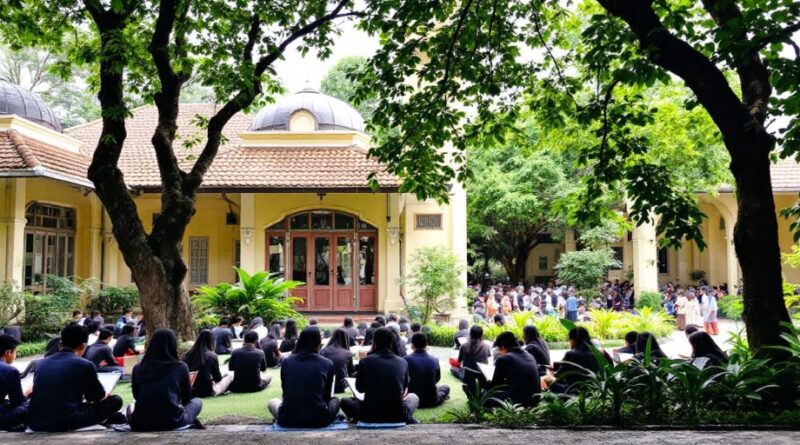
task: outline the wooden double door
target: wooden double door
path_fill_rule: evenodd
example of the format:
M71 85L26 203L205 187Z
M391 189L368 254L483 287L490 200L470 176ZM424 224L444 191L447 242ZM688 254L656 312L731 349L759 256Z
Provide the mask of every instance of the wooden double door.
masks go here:
M305 282L306 284L293 290L292 295L302 298L304 302L297 307L306 311L355 311L375 309L374 270L375 257L374 246L374 237L355 238L353 233L321 233L292 233L289 254L289 275L291 279ZM371 276L365 280L364 265Z

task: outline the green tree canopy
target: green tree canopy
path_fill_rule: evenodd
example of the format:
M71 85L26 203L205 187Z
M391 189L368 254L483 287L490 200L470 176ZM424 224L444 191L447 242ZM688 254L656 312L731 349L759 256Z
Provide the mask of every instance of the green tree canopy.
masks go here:
M358 77L361 71L369 68L366 58L358 56L349 56L341 59L326 73L321 82L321 92L337 98L354 106L366 121L370 120L374 112L378 102L373 98L362 100L356 103L356 93L358 86Z

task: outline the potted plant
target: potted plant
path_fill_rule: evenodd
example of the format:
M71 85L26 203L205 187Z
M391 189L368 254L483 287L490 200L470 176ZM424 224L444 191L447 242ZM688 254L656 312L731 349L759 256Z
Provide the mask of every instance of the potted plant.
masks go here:
M410 300L412 304L419 307L422 325L428 323L432 317L440 322L448 322L450 317L447 311L451 310L456 306L456 302L465 287L462 277L464 268L453 254L442 246L420 248L412 258L410 270L406 276L400 279L401 284L408 286L411 296Z

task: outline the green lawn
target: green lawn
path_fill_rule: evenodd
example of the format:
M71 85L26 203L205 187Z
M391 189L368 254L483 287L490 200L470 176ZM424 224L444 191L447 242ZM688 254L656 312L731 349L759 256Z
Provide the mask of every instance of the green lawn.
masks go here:
M268 414L267 407L268 401L276 397L281 397L280 369L272 369L268 371L272 376L272 381L266 389L258 393L240 394L231 394L218 397L203 399L203 407L200 418L204 422L210 424L231 424L272 422L272 417ZM415 418L423 423L431 423L442 422L443 415L449 410L465 403L466 397L461 387L461 382L454 378L449 371L449 366L444 360L440 362L442 370L442 378L439 384L448 384L451 388L451 397L441 406L436 408L420 409L416 411ZM113 392L122 397L126 405L133 401L130 383L120 383ZM446 348L431 348L433 353L440 357L447 355L451 351ZM353 395L348 391L336 397L348 397ZM224 361L229 356L222 356L219 361ZM224 372L228 367L222 366Z

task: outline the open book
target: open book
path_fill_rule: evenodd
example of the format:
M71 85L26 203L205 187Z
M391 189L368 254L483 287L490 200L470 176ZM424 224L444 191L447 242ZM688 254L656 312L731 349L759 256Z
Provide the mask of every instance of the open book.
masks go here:
M359 392L356 388L356 378L346 378L345 380L354 397L360 401L364 401L364 393Z
M35 374L31 373L26 376L26 377L21 379L21 384L23 395L28 395L32 392L34 379L34 375Z
M634 354L624 353L615 352L613 356L613 360L618 363L622 363L626 362L630 360L634 357Z
M495 366L493 365L481 363L477 363L478 366L481 372L484 376L487 382L493 381L492 380L495 370Z
M114 372L105 372L97 374L98 378L106 393L107 394L113 393L112 392L122 376L122 372L116 371Z

